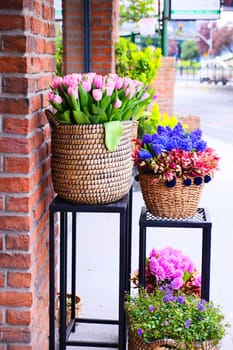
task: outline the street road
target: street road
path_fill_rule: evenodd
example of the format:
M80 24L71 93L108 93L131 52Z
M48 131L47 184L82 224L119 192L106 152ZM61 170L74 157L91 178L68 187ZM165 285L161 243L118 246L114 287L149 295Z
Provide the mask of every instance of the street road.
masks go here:
M201 120L201 128L204 134L205 135L217 138L224 141L233 142L233 87L220 86L216 87L211 85L195 83L190 85L183 82L178 81L175 86L174 101L174 114L183 116L192 115L200 116Z
M201 128L204 133L204 138L207 142L209 146L214 148L220 157L220 169L211 183L204 187L200 203L200 207L208 208L213 223L212 228L211 269L211 299L220 304L227 320L231 325L230 329L222 344L221 350L233 350L233 311L232 294L233 284L232 273L233 260L232 249L233 245L232 224L233 173L233 87L201 85L197 82L184 82L178 81L175 88L174 109L174 115L198 115L201 119Z

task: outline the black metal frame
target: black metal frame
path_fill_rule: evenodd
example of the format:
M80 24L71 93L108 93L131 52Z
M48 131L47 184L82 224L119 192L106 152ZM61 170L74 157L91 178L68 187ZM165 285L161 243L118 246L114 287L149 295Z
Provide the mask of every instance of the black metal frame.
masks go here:
M147 227L162 227L185 228L202 228L202 270L201 277L202 275L201 284L201 297L204 299L209 300L210 280L210 273L211 251L211 231L212 225L207 209L203 208L198 208L196 215L194 217L185 219L164 219L155 217L149 213L145 207L142 207L139 223L140 228L139 239L139 285L145 288L145 279L146 257L146 231Z
M124 305L125 292L130 292L131 253L132 208L132 189L125 197L118 201L110 204L98 205L86 205L70 203L58 197L55 198L50 205L50 240L49 251L50 273L50 302L49 311L50 321L49 350L55 350L55 222L54 217L55 213L60 213L60 335L59 350L66 349L66 345L72 346L107 347L118 348L121 350L126 350L126 321ZM76 275L76 242L77 238L76 231L76 212L91 213L120 213L120 221L119 274L119 301L118 320L90 319L76 318L75 315ZM114 324L118 325L118 342L116 343L73 340L69 340L70 333L75 331L75 322L84 323L109 324ZM66 328L66 305L67 283L67 214L72 212L72 253L71 292L72 296L71 301L71 320Z

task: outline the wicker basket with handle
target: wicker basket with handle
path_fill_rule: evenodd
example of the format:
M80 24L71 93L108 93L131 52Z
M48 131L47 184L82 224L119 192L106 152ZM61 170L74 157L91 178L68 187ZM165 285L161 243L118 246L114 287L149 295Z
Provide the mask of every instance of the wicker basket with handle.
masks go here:
M178 344L175 340L169 339L158 340L147 343L143 341L140 337L136 336L135 337L131 331L129 333L128 350L167 350L172 349L177 350L184 349L184 343L183 346ZM190 349L195 350L220 350L220 343L216 345L212 344L214 343L210 341L204 341L202 344L193 346L194 345L190 346Z
M147 174L141 172L139 175L139 180L143 197L147 208L152 215L163 218L185 218L194 216L196 214L202 191L204 184L198 186L194 184L190 186L184 186L182 178L177 178L175 187L169 188L162 182L157 183L153 182L154 178L155 178L153 174Z
M52 126L52 156L51 160L52 174L52 178L55 192L62 198L74 203L87 204L104 204L113 202L122 198L130 189L132 169L131 144L132 121L128 121L122 122L123 128L123 134L116 151L111 152L106 149L104 142L104 128L103 124L63 125L54 120L51 112L46 109L46 114Z
M72 294L67 294L67 300L66 317L66 325L67 327L71 319L71 304ZM82 301L80 297L76 295L75 298L75 318L81 317L80 316L82 305ZM58 305L56 312L57 310L56 317L57 321L60 326L60 309ZM60 302L60 293L58 293L59 300Z

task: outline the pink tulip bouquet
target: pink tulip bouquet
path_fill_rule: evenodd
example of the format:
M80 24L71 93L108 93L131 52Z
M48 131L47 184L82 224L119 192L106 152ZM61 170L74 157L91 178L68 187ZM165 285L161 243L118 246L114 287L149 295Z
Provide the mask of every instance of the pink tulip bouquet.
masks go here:
M111 151L115 150L118 144L123 131L121 122L133 119L138 120L152 100L154 95L154 91L146 86L141 82L127 78L122 78L115 74L109 74L104 76L93 73L87 73L85 74L73 74L62 77L56 77L53 82L48 97L49 102L55 110L54 117L60 124L104 124L105 130L105 145Z

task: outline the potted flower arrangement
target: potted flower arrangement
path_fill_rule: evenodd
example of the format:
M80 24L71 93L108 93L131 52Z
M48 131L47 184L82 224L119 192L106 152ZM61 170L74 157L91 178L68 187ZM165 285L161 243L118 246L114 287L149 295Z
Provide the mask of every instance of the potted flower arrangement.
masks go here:
M145 285L147 293L153 293L159 288L169 288L175 291L179 291L188 294L192 294L196 295L200 297L201 293L201 277L199 274L195 265L189 256L184 255L180 250L168 246L160 250L155 248L152 249L146 261L145 279L146 285ZM139 280L138 271L135 271L132 280L135 286L139 288Z
M155 216L171 218L184 218L194 216L196 212L204 183L208 183L213 177L218 168L219 158L214 149L207 147L207 143L202 138L202 132L199 128L190 133L186 132L180 122L172 128L167 126L158 126L156 133L151 135L147 134L143 135L142 140L138 140L138 145L133 154L134 161L139 172L139 180L144 200L149 211Z
M66 325L67 327L71 319L72 311L72 294L68 293L67 295L66 302ZM75 297L75 316L76 318L80 317L81 310L82 306L82 302L81 298L77 295ZM59 325L60 325L60 293L58 293L58 301L57 310L57 314L56 318Z
M224 321L224 316L219 306L214 306L213 302L208 302L193 294L186 295L181 292L176 292L168 287L158 289L151 294L141 289L138 295L132 296L127 295L125 305L128 320L129 330L129 350L152 350L167 349L192 350L196 349L203 350L215 350L220 349L220 341L224 336L228 325Z
M47 98L54 109L54 113L46 109L46 114L52 125L52 175L55 192L61 197L73 202L89 204L103 204L115 201L121 198L129 191L132 168L131 145L132 120L141 114L153 98L153 91L141 82L127 78L122 78L115 74L109 74L104 76L93 73L75 74L55 78Z

